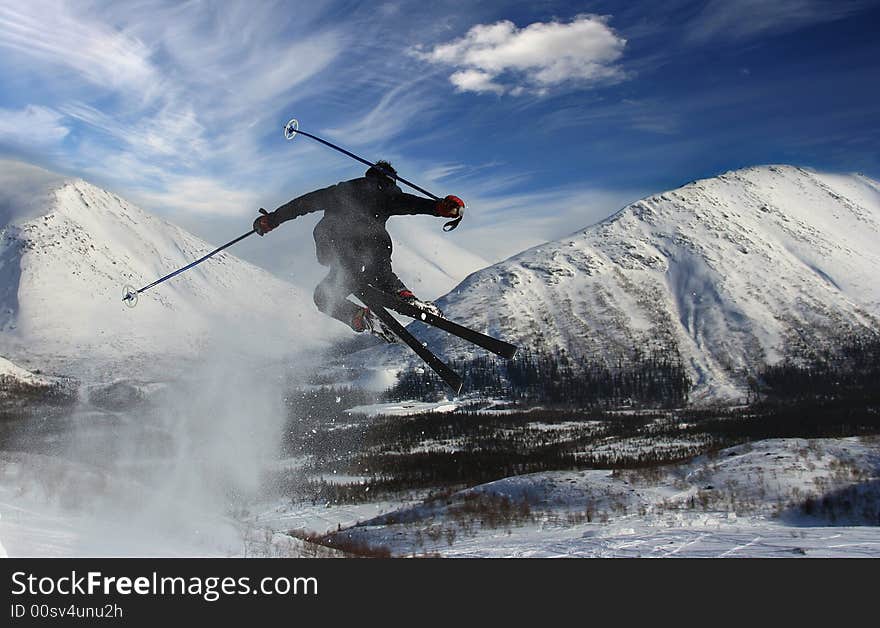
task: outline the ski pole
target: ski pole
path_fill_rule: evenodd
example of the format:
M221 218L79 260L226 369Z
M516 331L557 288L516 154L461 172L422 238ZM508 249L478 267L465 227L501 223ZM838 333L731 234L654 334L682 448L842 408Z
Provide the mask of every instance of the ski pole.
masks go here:
M137 298L139 294L201 263L221 251L233 245L256 232L253 229L252 230L219 247L211 252L179 269L139 289L135 289L129 285L124 286L122 300L130 307L134 307L137 303Z
M300 130L298 120L292 119L284 126L284 134L286 139L291 140L295 138L297 134L301 134L342 153L368 166L382 170L377 165L343 148L310 133ZM441 200L439 197L398 175L383 171L386 175L437 201ZM456 228L461 221L462 217L448 222L443 227L444 231L450 231Z

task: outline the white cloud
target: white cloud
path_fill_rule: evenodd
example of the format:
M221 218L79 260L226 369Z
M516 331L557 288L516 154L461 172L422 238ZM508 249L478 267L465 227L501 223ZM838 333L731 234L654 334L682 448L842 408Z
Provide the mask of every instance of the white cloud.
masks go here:
M34 60L71 69L88 81L103 88L108 86L116 88L137 87L141 94L157 87L161 80L150 59L152 51L140 41L100 22L71 12L69 3L52 0L31 0L26 3L0 4L0 46Z
M204 135L205 128L199 121L192 107L185 104L174 106L167 104L156 112L142 117L130 123L123 120L121 116L107 113L81 102L76 102L61 107L64 114L108 135L132 154L144 157L159 156L171 157L184 164L191 163L194 157L201 157L209 154L208 143Z
M520 29L511 21L505 20L493 24L473 26L465 36L453 41L435 46L428 52L417 48L413 54L424 60L457 68L449 78L459 91L510 93L514 95L528 91L541 93L564 84L588 85L604 82L623 80L625 74L616 62L622 57L626 41L607 25L607 17L592 15L581 15L569 22L537 22Z
M66 124L77 130L75 141L66 144L65 164L96 175L99 182L125 186L133 194L167 208L175 205L185 212L233 213L235 204L252 203L253 195L236 191L248 176L264 178L263 170L273 165L272 155L259 148L268 120L277 125L277 105L306 96L296 92L332 63L346 47L345 28L319 24L321 8L301 7L294 12L282 2L181 3L156 0L128 3L97 0L83 4L55 0L34 0L20 3L0 2L0 68L25 82L38 80L54 108L29 107L21 111L0 111L0 144L42 148L67 136ZM180 193L179 203L172 202L174 193Z
M54 110L41 106L29 105L23 109L19 110L0 109L0 144L26 148L44 148L57 144L68 135L69 129L62 124L62 115Z
M499 94L505 93L505 87L497 83L493 82L494 75L485 71L474 69L455 71L449 78L450 82L460 91L487 92L491 92Z
M199 176L181 176L177 177L166 177L161 190L150 189L132 190L132 196L138 203L154 207L177 208L196 214L236 217L253 213L258 205L259 195L254 192L224 185L216 179Z
M331 137L344 138L347 143L356 144L371 144L377 141L390 139L401 132L417 117L424 117L429 106L427 100L417 86L418 80L403 83L383 94L372 108L358 118L343 126L326 130Z
M425 179L433 182L437 182L457 173L465 172L469 170L468 166L458 163L441 163L429 167L424 171L423 175Z

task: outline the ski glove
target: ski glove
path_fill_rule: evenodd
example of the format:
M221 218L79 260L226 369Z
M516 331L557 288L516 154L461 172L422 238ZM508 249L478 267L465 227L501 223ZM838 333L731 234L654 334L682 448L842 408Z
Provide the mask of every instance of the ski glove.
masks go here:
M465 204L459 197L452 195L447 195L444 199L438 200L435 206L435 210L438 216L449 218L458 218L462 216Z
M254 231L259 235L262 236L278 226L278 222L274 213L269 213L261 207L259 211L262 215L255 219L253 226Z

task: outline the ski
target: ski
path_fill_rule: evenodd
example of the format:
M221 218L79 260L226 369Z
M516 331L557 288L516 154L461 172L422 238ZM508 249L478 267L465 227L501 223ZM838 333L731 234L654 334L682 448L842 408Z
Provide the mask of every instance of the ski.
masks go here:
M359 297L382 322L390 330L413 350L431 369L435 371L457 395L461 390L463 382L460 376L428 349L403 327L378 301L374 301L369 294L361 294Z
M374 302L405 316L415 319L443 330L469 342L507 359L513 358L517 351L517 347L502 340L481 333L444 318L433 315L407 303L396 297L369 285L365 285L358 296L365 296Z

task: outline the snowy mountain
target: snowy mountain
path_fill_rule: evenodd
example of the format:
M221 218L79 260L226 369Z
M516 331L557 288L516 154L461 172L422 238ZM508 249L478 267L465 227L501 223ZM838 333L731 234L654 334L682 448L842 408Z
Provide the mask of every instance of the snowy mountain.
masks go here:
M0 357L0 385L24 386L37 387L51 387L54 383L53 378L48 378L39 374L31 372L18 366L4 358Z
M860 175L829 175L789 166L762 166L733 171L635 202L602 222L560 240L536 247L473 274L438 302L450 318L528 348L550 350L558 347L609 364L655 349L679 355L690 370L698 395L737 396L747 373L765 362L774 362L799 346L822 346L843 334L880 325L880 248L880 183ZM435 329L415 323L410 327L429 347L449 358L479 355L473 348ZM403 349L397 349L392 359L400 359Z
M43 375L39 372L35 373L24 369L0 356L0 412L15 407L26 401L31 397L47 401L54 400L59 401L74 394L69 381L63 378Z
M456 243L454 235L443 232L440 227L443 222L433 217L418 217L407 216L397 219L392 218L387 225L394 242L393 262L395 271L401 278L403 283L423 299L434 299L447 293L472 273L489 265L489 261L475 254Z
M0 353L20 363L44 368L72 362L114 364L114 369L129 366L135 371L157 365L148 356L194 356L222 345L261 355L279 356L293 350L326 344L338 332L327 325L312 303L311 295L224 251L199 266L141 294L137 308L127 308L121 299L125 283L139 288L200 257L216 247L106 191L81 180L65 180L50 187L43 207L5 225L0 234Z

